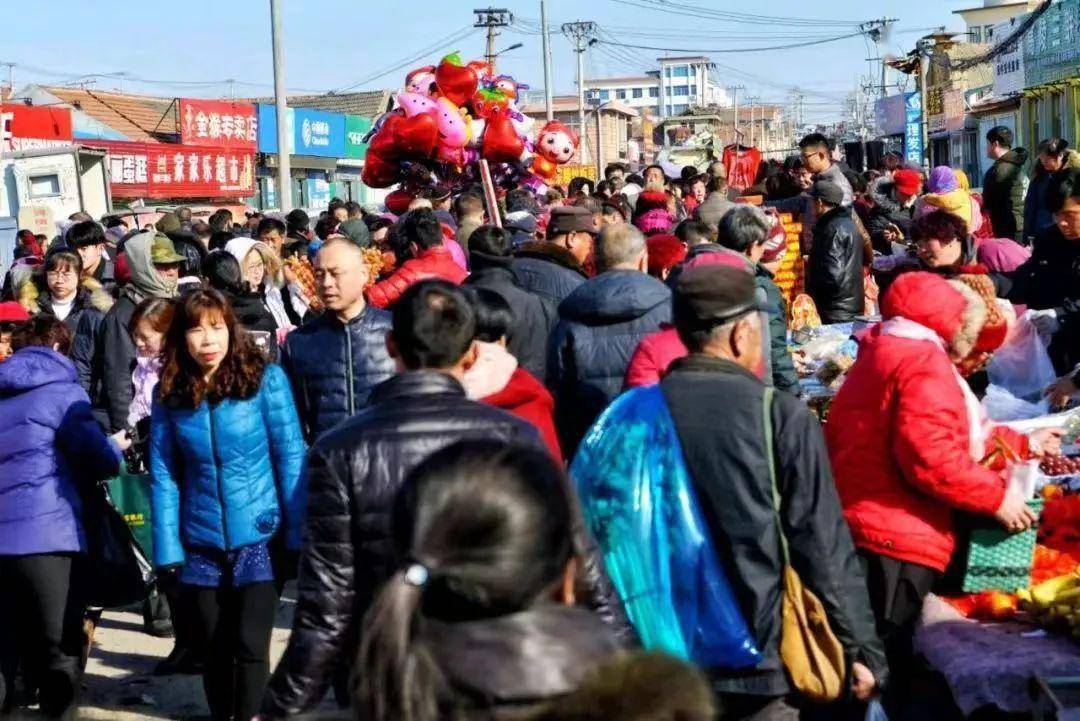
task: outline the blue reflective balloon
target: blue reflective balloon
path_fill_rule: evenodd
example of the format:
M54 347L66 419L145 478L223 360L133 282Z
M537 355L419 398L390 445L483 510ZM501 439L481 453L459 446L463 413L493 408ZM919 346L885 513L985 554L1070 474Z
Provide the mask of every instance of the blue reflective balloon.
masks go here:
M603 551L606 568L646 649L662 651L705 667L738 669L755 666L762 660L715 550L686 468L675 426L658 385L627 391L605 411L586 436L570 468L590 529Z

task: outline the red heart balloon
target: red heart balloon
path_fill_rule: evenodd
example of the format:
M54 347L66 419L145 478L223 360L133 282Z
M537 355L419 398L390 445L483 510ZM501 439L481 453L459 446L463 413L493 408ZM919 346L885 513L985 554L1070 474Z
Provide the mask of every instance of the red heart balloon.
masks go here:
M403 189L399 189L393 191L386 196L384 203L388 211L396 215L402 215L408 211L408 207L415 198L415 195Z
M463 106L471 99L476 92L479 81L477 73L472 67L460 65L460 60L456 65L453 61L454 56L448 56L442 60L436 69L435 76L436 84L440 93L458 106Z
M400 174L400 166L396 161L386 159L369 147L365 155L364 166L361 173L361 179L367 186L375 188L383 188L391 186L398 181Z
M438 126L434 117L428 113L422 113L409 118L403 118L393 125L393 137L396 145L402 156L407 157L427 158L431 156L434 151L438 141Z
M387 160L392 160L400 157L401 152L394 135L394 129L403 118L400 116L395 115L387 118L382 127L371 139L368 147L370 151L374 151Z
M504 109L496 106L490 112L484 133L481 156L490 163L513 163L519 160L524 150L524 142L518 135L513 124Z

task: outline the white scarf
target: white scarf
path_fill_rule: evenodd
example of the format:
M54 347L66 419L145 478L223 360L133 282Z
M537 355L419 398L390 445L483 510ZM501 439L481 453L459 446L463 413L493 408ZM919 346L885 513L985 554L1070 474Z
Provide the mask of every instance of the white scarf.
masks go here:
M969 453L977 463L985 456L985 445L991 431L991 424L983 408L966 382L957 371L950 358L949 361L950 367L963 395L968 419ZM935 331L909 319L901 317L895 317L883 322L881 329L882 334L914 340L924 341L932 343L947 355L947 348L944 341Z

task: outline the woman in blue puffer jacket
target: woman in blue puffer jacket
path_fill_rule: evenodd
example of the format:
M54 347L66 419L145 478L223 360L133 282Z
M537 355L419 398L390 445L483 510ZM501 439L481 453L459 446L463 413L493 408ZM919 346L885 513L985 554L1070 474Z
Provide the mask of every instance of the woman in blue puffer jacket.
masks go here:
M151 413L151 456L154 552L156 566L177 571L185 606L197 618L199 650L205 659L204 687L213 719L249 719L257 712L269 672L269 646L277 602L268 544L275 535L282 534L289 550L299 550L304 496L302 481L305 447L288 380L279 366L271 365L247 337L224 296L213 290L197 290L180 299L166 338L164 366Z
M37 315L14 332L12 339L13 354L0 364L0 670L0 716L5 706L5 686L10 692L19 658L26 659L25 678L38 680L42 711L48 716L60 716L71 703L78 685L79 660L85 641L82 624L83 607L78 602L78 588L72 588L73 571L87 550L79 486L103 480L118 473L122 449L130 445L123 430L110 440L93 419L89 398L79 383L75 364L67 357L74 338L65 323L50 315Z

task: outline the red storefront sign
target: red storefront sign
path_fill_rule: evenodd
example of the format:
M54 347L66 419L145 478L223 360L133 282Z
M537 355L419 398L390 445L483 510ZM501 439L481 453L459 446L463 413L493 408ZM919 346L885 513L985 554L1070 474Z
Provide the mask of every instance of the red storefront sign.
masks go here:
M194 145L241 149L254 152L256 148L258 128L257 112L254 104L223 101L180 98L179 103L179 112L181 136L181 143Z
M11 152L67 145L72 143L72 123L70 110L66 108L28 106L21 104L2 104L0 108L0 152Z
M94 140L85 144L106 149L109 153L108 166L113 197L173 198L188 197L220 197L243 198L254 194L254 157L251 152L219 147L207 147L177 144Z

